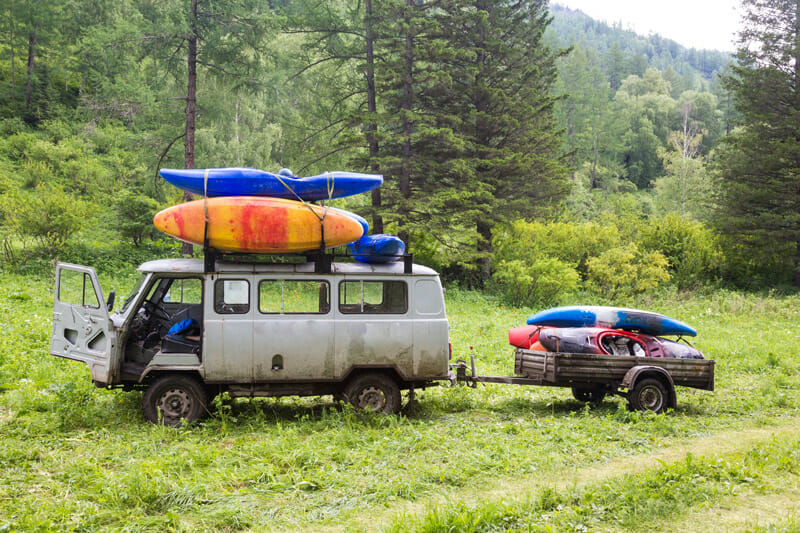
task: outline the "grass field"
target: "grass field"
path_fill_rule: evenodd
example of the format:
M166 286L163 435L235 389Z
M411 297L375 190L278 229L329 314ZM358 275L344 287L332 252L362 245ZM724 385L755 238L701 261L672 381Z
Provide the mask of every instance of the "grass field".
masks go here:
M717 362L716 392L678 389L678 409L663 416L630 412L622 398L607 399L599 408L581 405L564 389L494 385L475 389L442 387L421 391L414 415L374 416L339 407L329 397L265 399L220 404L217 417L187 429L158 428L142 420L139 393L94 389L85 365L48 356L51 329L52 281L5 274L0 285L0 391L0 531L196 531L283 530L496 531L800 531L800 297L723 292L634 303L686 320L700 332L695 345ZM474 344L479 373L510 376L514 357L506 341L507 329L522 324L532 309L510 309L480 293L450 290L447 297L455 355L466 356ZM115 288L124 295L133 277L123 276Z

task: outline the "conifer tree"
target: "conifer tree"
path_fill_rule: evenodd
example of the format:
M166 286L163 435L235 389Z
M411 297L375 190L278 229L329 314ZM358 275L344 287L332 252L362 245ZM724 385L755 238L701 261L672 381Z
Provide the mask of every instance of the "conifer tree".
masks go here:
M742 118L741 125L726 139L718 157L720 206L718 223L720 228L729 235L767 271L780 264L785 266L784 273L800 287L800 119L800 0L743 0L745 26L739 36L737 56L738 62L732 69L732 75L726 78L725 85L732 93L736 107Z
M543 42L543 34L550 21L545 0L523 0L512 2L497 0L475 0L450 3L444 29L449 38L448 47L458 51L446 69L451 83L449 89L429 102L434 108L444 110L445 116L454 117L452 129L457 138L451 145L459 147L460 158L453 163L460 180L459 192L468 196L473 205L468 212L476 235L480 278L487 279L490 274L490 263L492 230L495 225L516 218L530 218L549 214L554 203L562 198L567 188L566 167L559 157L559 140L553 115L553 109L556 99L551 92L556 76L556 60L558 55Z

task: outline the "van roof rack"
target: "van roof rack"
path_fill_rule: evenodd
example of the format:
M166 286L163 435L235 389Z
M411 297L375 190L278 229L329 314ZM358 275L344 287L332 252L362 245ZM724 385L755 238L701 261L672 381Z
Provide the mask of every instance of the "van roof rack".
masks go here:
M332 264L337 258L354 259L354 255L346 254L326 253L322 252L293 254L264 254L221 251L205 245L203 250L204 258L204 273L211 273L216 272L216 263L226 257L231 257L236 258L245 257L251 260L258 258L281 258L283 263L292 262L292 259L302 258L307 262L312 262L316 265L314 269L315 273L326 274L332 273ZM402 260L403 264L403 272L406 274L411 274L413 270L413 254L409 253L405 253L397 260ZM395 254L387 257L397 257Z

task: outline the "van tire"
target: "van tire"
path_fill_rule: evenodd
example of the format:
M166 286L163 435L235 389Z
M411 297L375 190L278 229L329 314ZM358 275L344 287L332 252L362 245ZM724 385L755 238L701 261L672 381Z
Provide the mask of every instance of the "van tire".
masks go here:
M375 373L360 374L347 384L345 392L346 399L356 408L383 414L394 414L399 412L401 400L399 386L395 380L383 374Z
M152 423L175 427L181 426L184 422L189 423L196 421L204 417L207 412L208 397L204 388L196 379L181 375L166 375L156 379L147 389L143 398L143 413L145 418Z

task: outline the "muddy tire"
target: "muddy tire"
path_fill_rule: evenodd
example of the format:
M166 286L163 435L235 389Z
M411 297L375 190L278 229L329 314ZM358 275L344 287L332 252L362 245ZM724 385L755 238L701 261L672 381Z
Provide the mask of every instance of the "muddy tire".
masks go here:
M371 373L357 376L347 385L345 395L348 401L357 408L384 414L394 414L399 412L401 400L400 390L395 380L383 374Z
M207 414L207 407L208 399L206 391L196 379L187 376L175 375L166 375L155 380L147 389L143 398L143 415L149 422L175 427L201 419Z
M668 406L668 395L666 387L657 379L648 378L650 379L644 379L636 383L633 389L629 392L628 397L629 403L632 409L642 411L652 411L656 413L662 412Z
M606 394L604 391L597 389L589 388L573 387L572 390L573 397L577 400L583 403L587 403L598 404L602 402Z

